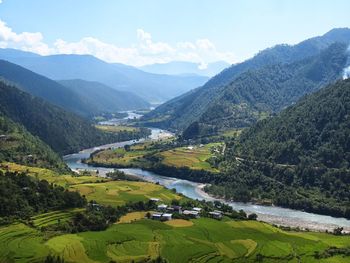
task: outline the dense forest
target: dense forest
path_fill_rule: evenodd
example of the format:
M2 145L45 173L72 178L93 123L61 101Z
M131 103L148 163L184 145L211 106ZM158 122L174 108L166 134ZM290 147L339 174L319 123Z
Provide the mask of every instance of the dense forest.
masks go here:
M15 123L5 116L0 113L0 162L13 162L33 166L49 168L63 172L67 172L68 168L56 153L48 146L38 138L32 135L21 125Z
M259 119L263 118L272 111L296 102L297 98L318 88L324 83L328 83L335 80L334 75L339 65L340 68L343 61L330 58L326 54L320 57L320 52L329 47L336 42L342 42L348 44L350 40L350 29L335 29L322 36L310 39L293 46L280 45L264 50L249 60L233 65L211 79L202 87L191 91L165 103L144 116L142 120L145 124L169 129L182 131L198 120L203 130L210 131L230 126L239 127L249 125ZM306 90L301 90L303 94L295 93L293 98L289 98L293 85L297 86L299 92L302 84L306 84ZM282 80L282 87L277 86L276 82L268 81L271 76L274 81ZM308 59L318 57L319 61L309 61L310 65L305 66ZM260 85L264 86L263 93L260 89ZM279 105L274 103L280 101ZM339 52L338 57L342 55ZM266 73L269 77L265 77Z
M44 180L38 180L25 174L19 174L11 172L6 172L4 173L0 171L0 217L10 217L26 219L35 214L55 210L78 207L82 207L86 205L86 199L81 196L78 192L72 192L67 190L62 187L53 185Z
M145 129L141 129L139 133L130 132L110 133L103 132L97 129L88 121L72 113L66 111L39 98L36 98L16 88L15 86L7 84L3 81L0 81L0 112L12 119L12 120L21 124L31 133L36 136L49 145L52 149L60 154L72 153L81 149L114 142L128 140L142 137L148 133Z
M248 201L256 199L270 199L274 204L315 212L350 218L350 86L350 80L348 79L327 87L314 94L305 97L295 105L288 108L276 116L259 122L251 128L244 131L240 137L229 144L225 159L220 165L224 170L223 177L215 182L216 186L208 187L209 192L237 200Z

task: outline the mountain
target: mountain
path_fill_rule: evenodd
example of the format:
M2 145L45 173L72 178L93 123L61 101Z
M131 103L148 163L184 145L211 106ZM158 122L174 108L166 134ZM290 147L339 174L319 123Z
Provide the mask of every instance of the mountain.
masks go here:
M73 92L69 89L63 86L52 80L35 73L22 67L4 60L0 60L0 77L15 84L24 91L28 92L34 96L42 98L52 103L65 109L76 113L80 115L85 116L93 115L97 110L96 108L88 104L81 100L78 95Z
M72 91L80 97L84 102L90 105L95 105L97 112L113 112L130 110L145 109L150 107L150 104L141 98L134 94L130 92L124 91L119 91L111 88L103 84L98 82L88 81L77 79L72 80L62 80L57 82L66 87Z
M217 194L226 193L228 198L235 196L236 198L245 191L249 200L256 198L272 199L275 204L315 212L350 218L350 79L339 81L313 94L306 96L294 105L284 110L276 116L259 122L243 132L240 137L229 145L226 154L226 160L222 165L226 170L219 187L211 190Z
M22 125L32 134L38 137L52 148L52 149L61 154L65 154L73 152L98 145L114 142L118 140L116 135L104 133L95 128L92 124L81 117L70 112L66 111L39 98L33 96L18 89L14 85L9 85L0 80L0 112L13 121Z
M219 61L208 64L205 68L201 68L199 63L188 62L180 61L174 61L167 63L159 63L147 65L140 67L140 69L146 72L157 74L180 75L196 75L212 77L231 65L224 61Z
M256 119L265 115L261 110L268 112L271 110L276 110L293 102L304 94L297 94L292 100L287 97L288 92L294 87L285 88L281 93L275 89L269 90L268 84L268 79L263 76L269 71L269 75L274 72L274 80L273 87L280 81L279 78L287 84L290 79L290 73L285 71L289 68L294 74L298 71L292 67L299 67L299 75L303 70L303 62L305 65L305 74L308 70L310 76L304 75L304 80L310 80L313 87L315 88L319 87L318 83L326 82L325 79L334 80L334 77L318 75L323 79L317 79L316 72L326 72L322 65L317 66L317 61L312 62L316 71L312 74L312 69L307 69L306 61L299 63L300 61L311 58L316 59L320 52L331 45L332 43L339 42L350 43L350 29L346 28L342 29L334 29L322 36L309 39L293 46L285 45L280 45L264 50L252 58L244 62L232 66L224 70L219 74L209 80L206 84L201 87L191 91L165 103L149 113L145 115L142 119L146 124L159 127L182 131L195 122L201 122L206 124L217 118L227 117L234 113L239 113L239 117L233 126L244 126L250 123ZM288 103L280 104L280 107L276 107L272 101L268 102L262 98L270 99L260 92L260 81L264 81L265 91L269 91L269 94ZM312 87L308 86L304 93L312 91ZM244 96L245 101L240 101L240 96ZM260 115L252 118L251 113ZM231 126L231 124L226 122L223 126ZM238 91L233 90L238 86L240 87ZM294 77L295 83L299 81ZM207 127L210 131L213 127ZM248 114L247 118L243 115ZM327 61L332 63L331 59ZM332 68L331 64L327 65ZM242 110L238 109L243 106ZM282 64L290 64L286 66ZM221 101L223 105L220 107Z
M50 168L62 172L67 172L68 170L65 164L55 152L48 146L38 138L30 134L23 126L18 124L7 118L4 114L0 112L0 162L12 162L32 166L37 166L45 168Z
M39 74L55 80L74 79L81 79L89 81L96 81L118 90L132 92L152 103L156 103L163 102L190 90L200 86L208 80L208 77L200 76L177 76L154 74L148 73L133 67L115 63L108 63L89 55L64 55L38 56L27 54L20 51L16 57L14 50L10 50L10 55L7 54L7 49L0 51L0 57L8 60L13 63L20 65Z
M102 112L110 112L124 110L130 110L148 108L149 104L144 100L130 92L123 92L112 89L98 83L92 83L80 81L67 81L60 83L47 78L22 67L4 60L0 60L0 77L1 77L18 85L23 90L33 95L44 99L56 105L85 117L89 117L100 114ZM108 96L108 100L105 105L101 105L101 100L106 99L106 101ZM25 52L28 58L37 57L41 56L31 56Z

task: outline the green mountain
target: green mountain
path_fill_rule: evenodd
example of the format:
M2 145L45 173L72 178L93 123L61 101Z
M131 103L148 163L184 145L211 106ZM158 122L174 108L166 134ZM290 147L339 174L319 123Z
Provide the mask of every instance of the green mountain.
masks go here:
M336 45L331 47L334 42L350 43L350 29L335 29L320 37L313 38L302 42L294 46L279 45L261 52L251 59L239 64L233 65L208 81L204 86L189 92L170 101L160 106L148 114L142 119L146 124L170 129L183 131L192 124L201 130L214 131L222 128L247 126L259 119L294 102L304 94L316 90L324 84L335 80L344 63L343 58L345 46ZM339 54L335 54L333 50L338 50ZM339 60L335 61L337 55ZM306 85L304 90L302 85ZM191 135L191 130L187 134ZM334 58L329 56L333 54Z
M130 92L123 91L119 91L111 88L101 83L97 82L88 81L77 79L72 80L66 80L58 81L60 84L66 87L78 95L86 104L95 106L97 112L113 112L130 110L145 109L150 107L150 104L144 100Z
M108 63L90 55L61 55L41 56L28 52L19 51L16 55L16 51L12 49L0 49L0 58L5 59L11 62L22 66L39 74L55 80L76 79L81 79L89 81L96 81L104 84L114 89L131 92L137 95L151 103L159 103L163 102L199 86L203 85L209 78L205 76L187 75L174 76L174 75L148 73L134 67L118 63Z
M129 92L123 92L111 89L98 83L92 83L80 81L66 81L61 84L24 68L6 61L0 60L0 77L12 82L17 85L23 90L33 95L44 99L67 110L85 117L90 117L105 112L110 112L122 110L126 110L141 109L149 106L148 103L139 97ZM101 101L106 98L106 102L104 105Z
M251 200L255 198L262 199L272 199L275 204L315 212L350 218L350 79L340 81L302 99L296 104L282 111L279 115L259 122L255 125L243 132L241 136L230 144L226 153L226 158L222 165L226 170L225 174L218 183L219 187L214 187L210 190L216 194L225 193L228 198Z
M53 152L49 146L48 146L38 138L32 135L22 126L12 121L0 112L0 162L13 162L31 166L37 166L47 168L49 168L63 172L68 170L65 164L56 153Z
M0 111L5 115L14 121L23 125L31 133L36 136L49 145L52 149L61 154L69 153L77 151L81 149L103 144L114 142L120 139L117 135L105 133L95 128L92 124L81 117L70 112L64 110L41 99L32 96L18 89L14 85L9 85L4 82L0 82Z

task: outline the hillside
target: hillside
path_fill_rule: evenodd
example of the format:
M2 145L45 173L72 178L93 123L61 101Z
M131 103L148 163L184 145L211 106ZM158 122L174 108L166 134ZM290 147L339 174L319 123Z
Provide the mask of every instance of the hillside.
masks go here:
M0 77L15 84L24 91L28 92L34 96L42 98L51 103L61 107L65 109L76 113L83 116L87 116L92 115L96 112L96 108L90 106L80 99L79 96L67 88L50 79L44 77L22 67L12 63L0 59Z
M237 107L243 118L243 123L238 118L238 122L232 126L244 126L248 124L244 122L247 118L249 123L252 116L243 116L247 113L250 114L250 107L246 108L245 101L242 110L240 109L240 92L232 92L232 88L236 85L249 87L251 93L245 92L245 96L252 97L244 99L249 101L255 111L254 106L262 107L258 104L262 101L256 101L255 92L260 92L258 87L266 71L270 73L274 73L277 78L281 66L283 70L293 70L292 73L296 71L293 66L299 66L300 71L302 66L296 62L317 56L322 50L328 47L335 42L350 43L350 29L335 29L322 36L309 39L293 46L285 45L279 45L265 50L248 60L238 64L233 65L208 81L204 86L176 98L160 106L148 114L144 116L143 120L146 124L176 130L183 130L196 121L198 121L202 118L202 122L208 123L217 117L222 117L233 113ZM215 109L219 105L220 107L222 97L225 97L223 103L224 108ZM282 95L282 102L286 99L283 94L273 94L273 96ZM210 116L209 111L215 114L217 113L221 116ZM291 64L292 66L286 68L282 64ZM268 69L268 66L276 66L276 72L272 67ZM253 116L254 120L262 116ZM318 80L314 77L313 83ZM229 91L225 94L226 87ZM240 76L245 72L246 76ZM327 76L322 76L323 80ZM266 105L266 100L262 102ZM267 107L266 111L272 106ZM258 76L255 77L255 71Z
M26 127L29 132L38 137L50 146L57 152L61 154L69 153L77 151L83 148L87 148L98 145L114 142L120 140L126 140L129 138L119 138L117 134L105 133L93 127L91 123L76 115L44 101L40 98L36 98L14 87L3 82L0 82L0 111L8 117Z
M64 162L60 159L58 155L51 150L52 149L39 139L30 134L24 127L14 122L5 116L0 111L0 162L14 162L31 166L37 166L47 168L51 168L55 170L68 172L68 169Z
M218 184L222 186L210 191L223 194L224 187L226 195L238 198L245 191L245 198L271 198L275 204L322 213L350 218L350 89L350 80L348 79L322 89L314 94L305 97L296 104L288 108L275 117L259 122L251 128L243 132L237 141L232 142L226 154L226 161L221 164L226 171L225 175Z
M78 95L85 102L90 105L94 105L98 112L113 112L130 110L145 109L149 108L150 104L138 96L130 92L124 91L120 91L111 88L101 83L97 82L88 81L77 79L72 80L66 80L58 81L60 84L68 88Z
M89 81L96 81L118 90L132 92L152 103L158 103L163 102L204 84L208 79L208 77L200 76L174 76L163 74L156 74L148 73L133 67L120 64L116 64L108 63L89 55L63 55L41 56L31 56L19 51L18 55L14 55L15 51L10 50L10 55L7 55L6 49L0 52L0 57L8 60L13 63L20 65L42 75L54 80L77 79L81 79Z

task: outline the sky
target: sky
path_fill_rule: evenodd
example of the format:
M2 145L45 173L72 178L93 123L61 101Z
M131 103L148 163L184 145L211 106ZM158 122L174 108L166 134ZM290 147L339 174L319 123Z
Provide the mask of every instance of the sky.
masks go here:
M342 27L350 27L350 0L171 0L27 0L0 0L0 48L14 48L46 55L57 54L90 54L109 62L116 62L136 66L174 61L186 61L199 63L203 69L209 63L222 60L232 63L243 61L264 49L281 43L294 44L311 37L324 34L333 28Z

